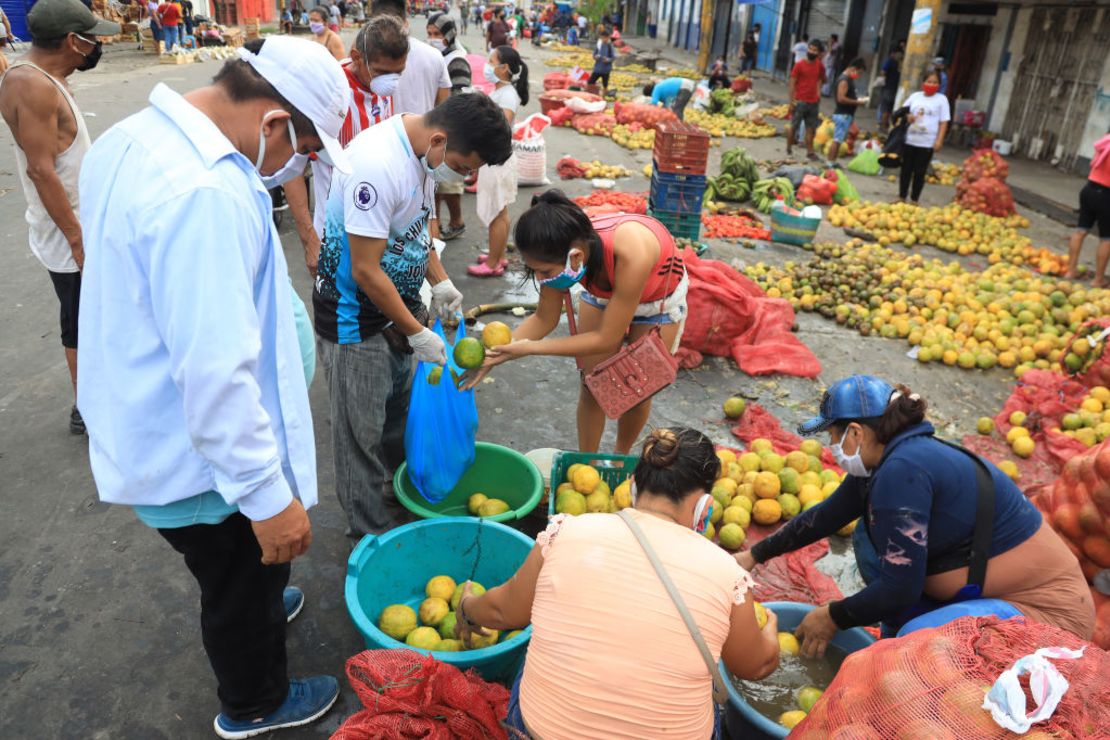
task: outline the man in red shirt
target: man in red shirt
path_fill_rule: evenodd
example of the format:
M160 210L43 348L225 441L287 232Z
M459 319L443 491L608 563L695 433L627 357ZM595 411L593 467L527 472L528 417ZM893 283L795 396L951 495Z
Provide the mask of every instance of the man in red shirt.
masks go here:
M183 41L178 31L181 17L181 9L177 3L170 0L159 5L157 10L163 30L164 50L169 53L175 45L180 45Z
M792 70L789 81L789 93L792 127L787 138L786 154L791 155L795 137L801 124L805 123L805 142L809 159L816 160L817 156L814 151L814 137L819 124L820 87L827 81L825 69L820 59L823 47L820 41L814 40L809 43L806 58L797 62Z

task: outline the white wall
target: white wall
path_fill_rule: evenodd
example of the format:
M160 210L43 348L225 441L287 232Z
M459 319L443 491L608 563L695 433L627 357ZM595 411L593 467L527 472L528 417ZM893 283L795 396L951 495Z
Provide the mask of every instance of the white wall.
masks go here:
M1007 70L1001 74L998 92L993 110L987 128L993 131L1000 131L1009 111L1011 97L1017 73L1021 65L1028 36L1032 14L1032 8L1024 7L1016 10L1018 14L1010 44L1010 60Z
M1110 131L1110 57L1104 64L1098 89L1095 96L1078 151L1079 156L1089 160L1094 156L1094 144Z

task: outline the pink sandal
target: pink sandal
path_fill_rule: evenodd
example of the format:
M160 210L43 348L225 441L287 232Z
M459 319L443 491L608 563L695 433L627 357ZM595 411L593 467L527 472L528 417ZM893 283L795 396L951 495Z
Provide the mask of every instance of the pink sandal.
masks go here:
M477 260L478 263L483 265L488 263L488 253L480 253ZM508 259L501 259L500 266L502 269L508 266Z
M484 262L480 264L472 265L467 267L468 274L478 277L492 277L501 276L505 271L505 267L492 268Z

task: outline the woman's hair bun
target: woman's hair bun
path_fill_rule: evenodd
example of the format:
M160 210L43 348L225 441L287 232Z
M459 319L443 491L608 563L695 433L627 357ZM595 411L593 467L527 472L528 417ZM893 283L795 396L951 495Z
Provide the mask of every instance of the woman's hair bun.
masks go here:
M668 467L679 457L680 443L678 435L669 428L661 428L652 431L643 446L642 457L652 465L661 468Z

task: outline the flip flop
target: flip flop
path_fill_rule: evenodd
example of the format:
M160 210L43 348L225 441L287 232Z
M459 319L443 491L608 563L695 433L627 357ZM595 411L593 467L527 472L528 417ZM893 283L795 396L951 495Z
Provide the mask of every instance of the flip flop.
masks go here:
M477 259L477 263L484 265L488 263L488 253L480 253ZM508 260L503 258L500 262L500 266L502 269L508 267Z
M501 276L505 271L504 267L494 269L483 263L484 264L471 265L467 267L468 274L477 277L492 277Z

